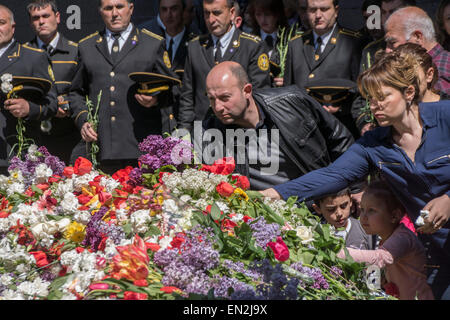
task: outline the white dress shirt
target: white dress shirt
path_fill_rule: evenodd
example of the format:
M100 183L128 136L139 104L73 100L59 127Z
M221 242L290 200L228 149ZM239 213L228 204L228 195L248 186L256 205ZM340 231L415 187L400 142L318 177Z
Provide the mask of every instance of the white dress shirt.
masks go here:
M133 26L131 22L128 26L124 31L120 32L119 43L119 51L122 49L131 32L133 28ZM108 29L106 29L106 36L108 48L108 49L111 54L112 47L115 40L114 36L113 38L113 33Z
M226 33L220 38L220 45L222 56L223 57L228 47L231 42L234 32L236 29L234 25L233 24L231 30ZM214 43L214 48L213 55L215 55L217 44L217 40L218 42L219 38L213 35L212 34L212 38Z
M332 29L327 33L319 37L323 38L322 39L321 51L319 52L323 52L324 51L326 46L330 39L333 32L336 27L337 24L335 23ZM317 38L320 36L313 31L314 41L314 46L317 42Z
M54 38L49 44L47 47L50 46L54 49L56 48L58 42L60 37L59 32L57 32L56 36ZM37 38L37 43L39 48L42 49L45 44L38 36Z
M166 43L166 47L167 51L169 48L171 38L172 40L173 38L172 55L171 60L172 62L174 58L178 48L183 38L186 29L184 26L183 29L180 33L179 32L176 36L172 37L165 32Z
M14 42L14 38L12 38L10 42L7 45L0 49L0 57L4 56L3 55L11 45Z

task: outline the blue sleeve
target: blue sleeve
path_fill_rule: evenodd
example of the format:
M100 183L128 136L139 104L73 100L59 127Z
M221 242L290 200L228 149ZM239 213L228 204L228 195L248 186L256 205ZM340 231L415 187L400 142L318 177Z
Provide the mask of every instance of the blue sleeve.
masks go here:
M285 200L292 196L297 196L300 202L320 196L337 192L347 187L353 182L362 178L369 173L369 159L367 151L363 145L358 141L351 146L345 153L334 162L328 166L311 172L298 178L276 186L274 188L281 196Z

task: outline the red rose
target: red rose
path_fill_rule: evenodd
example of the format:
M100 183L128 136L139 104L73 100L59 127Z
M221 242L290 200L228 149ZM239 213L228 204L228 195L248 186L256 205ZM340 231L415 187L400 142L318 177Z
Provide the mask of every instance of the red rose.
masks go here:
M112 175L112 178L116 180L121 183L129 180L129 176L130 172L134 169L130 166L125 167L127 168L121 169L119 170Z
M289 260L289 249L280 236L278 236L276 242L269 242L268 245L272 250L277 260L282 262L287 260L288 258Z
M201 171L205 171L217 174L224 175L228 175L232 173L234 171L235 167L235 161L233 157L224 157L224 158L217 160L212 164L214 165L202 165Z
M147 300L148 296L147 294L143 293L139 293L131 291L125 291L124 294L124 300Z
M250 188L250 184L248 178L245 176L232 176L232 180L235 181L236 181L236 186L244 190L246 190Z
M74 169L74 173L78 175L83 175L89 173L92 169L92 164L89 160L82 157L79 157L75 162Z
M246 224L249 220L253 220L253 218L249 216L245 215L243 218L243 220Z
M63 175L68 178L71 178L74 173L74 168L71 166L67 167L66 167L63 172Z
M216 190L220 195L224 197L228 197L232 195L234 191L235 190L233 186L227 182L223 181L217 185Z
M222 222L221 230L223 231L232 230L235 226L236 228L237 224L231 220L227 219L224 219Z

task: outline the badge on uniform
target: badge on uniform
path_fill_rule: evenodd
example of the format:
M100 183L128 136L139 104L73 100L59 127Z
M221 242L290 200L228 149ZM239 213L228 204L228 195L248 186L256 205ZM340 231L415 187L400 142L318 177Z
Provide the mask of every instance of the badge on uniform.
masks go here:
M323 104L328 105L338 106L345 100L355 92L356 88L356 83L350 80L346 79L334 78L328 79L310 80L306 83L305 88L310 96L319 102Z
M330 40L331 44L336 44L337 39L334 37L333 36Z
M263 71L267 71L269 68L269 59L267 55L267 54L264 53L260 55L258 59L258 67Z
M172 68L171 61L170 59L167 51L165 51L163 56L163 60L167 68L170 69Z

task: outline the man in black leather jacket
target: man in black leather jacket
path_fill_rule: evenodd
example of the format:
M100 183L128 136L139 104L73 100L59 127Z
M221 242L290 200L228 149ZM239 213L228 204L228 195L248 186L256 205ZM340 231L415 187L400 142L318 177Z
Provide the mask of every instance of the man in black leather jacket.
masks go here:
M201 139L203 149L201 153L203 162L208 164L223 156L234 156L236 163L236 171L249 177L252 190L259 190L302 175L310 171L326 166L347 150L354 140L349 130L304 91L295 86L253 90L245 70L236 62L227 61L215 66L208 75L206 82L207 95L214 114L204 120L202 134L194 131L194 141L197 146ZM216 158L212 153L212 149L216 149ZM210 151L211 157L207 158Z

